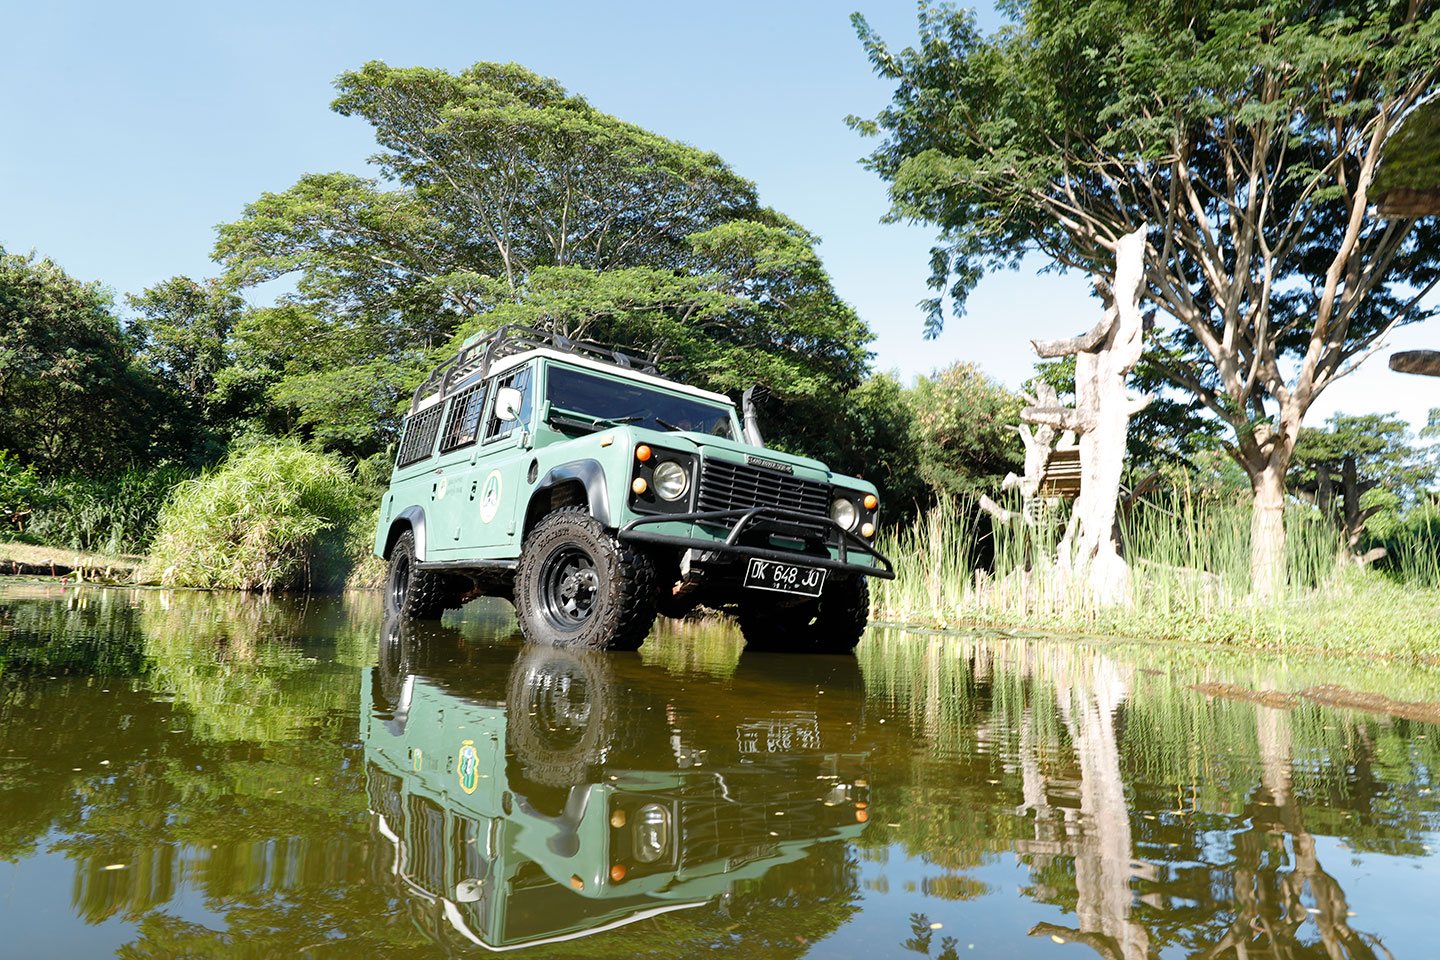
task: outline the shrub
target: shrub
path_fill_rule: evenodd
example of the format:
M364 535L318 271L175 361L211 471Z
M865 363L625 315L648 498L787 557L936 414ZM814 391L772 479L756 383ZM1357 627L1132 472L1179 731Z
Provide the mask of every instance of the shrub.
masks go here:
M1440 502L1431 501L1413 508L1387 530L1384 536L1375 537L1378 544L1386 548L1387 554L1380 562L1380 568L1399 582L1418 587L1440 587Z
M361 490L349 469L339 458L313 450L293 440L263 441L232 452L218 467L176 487L161 511L158 531L142 576L169 585L251 590L334 589L342 585L351 565L351 533L363 511Z
M18 532L23 532L33 511L34 504L39 495L40 482L32 464L22 467L17 457L5 450L0 449L0 533L8 534Z
M80 476L62 477L40 483L33 501L33 513L26 531L29 539L49 545L108 554L140 554L145 552L155 531L157 517L170 492L191 474L179 467L167 464L145 469L132 469L116 476L98 479Z

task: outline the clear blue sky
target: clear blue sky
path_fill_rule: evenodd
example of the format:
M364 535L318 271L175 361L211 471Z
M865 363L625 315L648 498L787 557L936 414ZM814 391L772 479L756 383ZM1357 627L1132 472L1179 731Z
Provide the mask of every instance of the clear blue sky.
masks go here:
M889 99L886 85L873 76L847 19L858 8L892 44L915 36L914 4L908 0L732 0L723 4L554 2L267 3L9 3L0 29L0 244L13 251L35 249L79 276L131 293L171 275L210 276L213 229L264 190L284 190L306 171L362 171L374 144L364 123L328 112L333 77L368 60L456 69L479 60L512 60L558 79L602 109L665 135L716 151L759 186L763 200L817 232L837 288L877 333L877 367L912 375L967 358L1013 386L1026 377L1033 361L1027 338L1076 334L1092 324L1096 308L1080 278L1037 277L1033 268L986 279L972 299L970 314L932 342L923 341L917 301L924 297L930 228L878 223L887 206L883 184L857 164L868 144L843 125L847 113L872 114ZM1440 401L1436 381L1391 374L1381 357L1329 394L1315 412L1400 409L1414 420ZM1440 330L1401 333L1394 345L1440 345Z

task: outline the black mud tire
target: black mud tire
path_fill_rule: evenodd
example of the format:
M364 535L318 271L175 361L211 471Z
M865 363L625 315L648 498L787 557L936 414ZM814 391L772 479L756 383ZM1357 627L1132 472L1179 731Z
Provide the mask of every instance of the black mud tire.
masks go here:
M596 651L532 647L520 653L511 671L507 694L507 759L515 764L512 780L526 797L533 800L536 787L563 791L590 783L591 772L603 759L611 741L614 691L606 657Z
M440 618L445 610L459 606L464 590L459 578L438 572L418 570L413 531L406 530L398 539L392 548L385 583L385 617L406 620L435 620Z
M852 652L862 637L868 624L869 610L869 586L865 577L830 578L820 598L787 605L786 601L759 594L740 598L738 621L748 649L792 653L821 653L844 654Z
M582 507L566 507L543 517L525 539L514 580L514 600L520 629L526 640L536 644L598 650L635 650L643 643L655 621L657 606L654 569L649 556L617 539Z

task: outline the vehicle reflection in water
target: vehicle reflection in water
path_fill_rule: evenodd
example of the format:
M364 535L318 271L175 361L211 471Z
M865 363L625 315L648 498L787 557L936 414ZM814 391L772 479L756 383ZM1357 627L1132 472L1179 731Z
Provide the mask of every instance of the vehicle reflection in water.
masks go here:
M858 885L846 844L857 840L870 819L866 748L860 736L864 698L860 671L853 658L785 658L792 696L758 700L788 704L783 711L759 707L745 692L777 682L764 657L743 656L733 677L658 685L637 657L551 648L477 649L441 626L386 623L377 666L362 693L369 708L362 719L367 791L376 831L394 847L389 873L404 888L415 923L442 944L460 938L491 949L507 949L577 939L659 915L717 903L732 916L765 903L765 876L806 859L803 871L777 879L789 910L852 898Z

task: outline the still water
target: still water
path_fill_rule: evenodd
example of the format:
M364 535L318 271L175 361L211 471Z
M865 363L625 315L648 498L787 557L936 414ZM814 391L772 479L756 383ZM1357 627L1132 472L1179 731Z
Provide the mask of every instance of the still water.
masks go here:
M992 633L936 636L877 631L852 658L746 654L733 631L716 625L660 632L638 654L592 655L522 646L506 607L476 605L444 624L404 630L382 622L374 597L289 603L208 594L0 586L0 957L452 957L513 950L527 957L788 957L1075 958L1440 957L1440 801L1435 792L1440 730L1425 723L1440 696L1440 674L1255 657L1216 658L1183 648L1083 644ZM1329 685L1346 680L1387 696L1360 702Z

